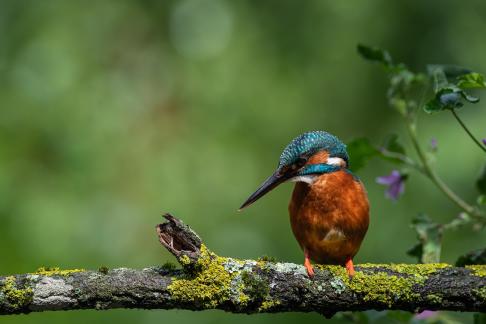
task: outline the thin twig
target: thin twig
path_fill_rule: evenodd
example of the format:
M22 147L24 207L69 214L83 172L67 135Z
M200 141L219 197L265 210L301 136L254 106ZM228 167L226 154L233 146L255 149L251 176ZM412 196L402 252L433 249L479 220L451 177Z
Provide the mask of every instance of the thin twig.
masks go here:
M396 152L392 152L385 149L383 149L379 151L382 155L388 158L396 159L409 166L424 174L425 174L425 172L422 166L412 159L404 154L403 154Z
M482 144L481 144L479 140L474 137L474 136L463 122L459 117L455 110L456 109L451 109L452 114L469 136L476 144L482 151L486 152L486 147Z

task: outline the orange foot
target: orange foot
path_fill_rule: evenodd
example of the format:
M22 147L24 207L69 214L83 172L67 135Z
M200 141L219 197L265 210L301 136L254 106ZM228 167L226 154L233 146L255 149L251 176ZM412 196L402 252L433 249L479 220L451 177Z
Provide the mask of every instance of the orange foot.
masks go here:
M352 278L355 274L355 272L353 262L351 258L350 258L346 261L345 265L347 272L350 278Z
M304 250L305 258L304 265L307 271L309 278L313 278L314 276L314 271L311 263L309 258L307 250Z

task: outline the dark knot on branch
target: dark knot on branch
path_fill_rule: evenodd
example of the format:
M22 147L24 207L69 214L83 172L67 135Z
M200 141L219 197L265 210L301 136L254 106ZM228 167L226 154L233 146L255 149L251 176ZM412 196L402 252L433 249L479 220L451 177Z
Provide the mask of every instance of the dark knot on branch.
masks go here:
M196 263L201 254L201 248L202 240L190 227L186 225L180 220L168 213L162 215L167 221L156 226L157 235L158 235L160 243L170 252L175 256L181 265L186 266L190 266Z

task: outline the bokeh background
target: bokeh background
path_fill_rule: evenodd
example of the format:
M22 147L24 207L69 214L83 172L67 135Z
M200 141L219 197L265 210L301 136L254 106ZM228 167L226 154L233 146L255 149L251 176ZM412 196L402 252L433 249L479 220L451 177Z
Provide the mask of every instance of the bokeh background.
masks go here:
M146 267L174 260L157 242L153 226L161 220L161 212L169 211L191 225L217 254L253 259L265 254L290 262L302 262L302 254L290 231L286 205L293 185L285 184L242 213L235 212L244 199L274 170L281 150L294 137L307 130L327 130L345 141L364 136L379 144L388 133L405 133L398 117L385 103L386 79L380 68L362 60L355 51L358 42L386 47L397 60L408 62L413 69L423 69L426 63L450 63L464 65L486 73L485 49L486 11L485 1L351 1L237 1L211 0L149 1L124 0L102 1L29 1L1 0L0 11L0 274L30 272L41 266L59 266L63 268ZM417 241L409 222L421 210L438 221L450 219L460 212L426 180L412 173L404 196L397 204L385 199L383 187L375 183L375 177L389 173L393 166L374 159L358 173L366 185L372 205L371 225L356 262L416 262L404 252ZM104 312L82 311L35 314L0 318L1 323L102 323L113 321L120 323L224 323L313 322L325 320L317 314L235 315L219 312L113 310ZM446 181L471 202L476 196L473 180L478 174L485 157L466 136L448 113L433 116L421 115L419 133L424 144L434 138L438 139L437 168ZM453 263L461 253L486 245L484 232L463 228L444 236L443 261ZM486 137L485 103L463 109L460 113L477 137Z

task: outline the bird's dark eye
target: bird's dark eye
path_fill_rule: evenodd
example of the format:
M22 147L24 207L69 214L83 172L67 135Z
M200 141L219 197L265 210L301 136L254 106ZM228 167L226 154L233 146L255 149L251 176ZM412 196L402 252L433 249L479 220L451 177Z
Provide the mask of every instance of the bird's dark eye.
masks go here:
M307 161L308 160L302 157L301 157L299 158L298 158L294 165L298 168L300 168L306 164Z
M283 175L287 173L290 168L289 166L283 166L283 167L279 169L278 173L280 174L278 175Z

